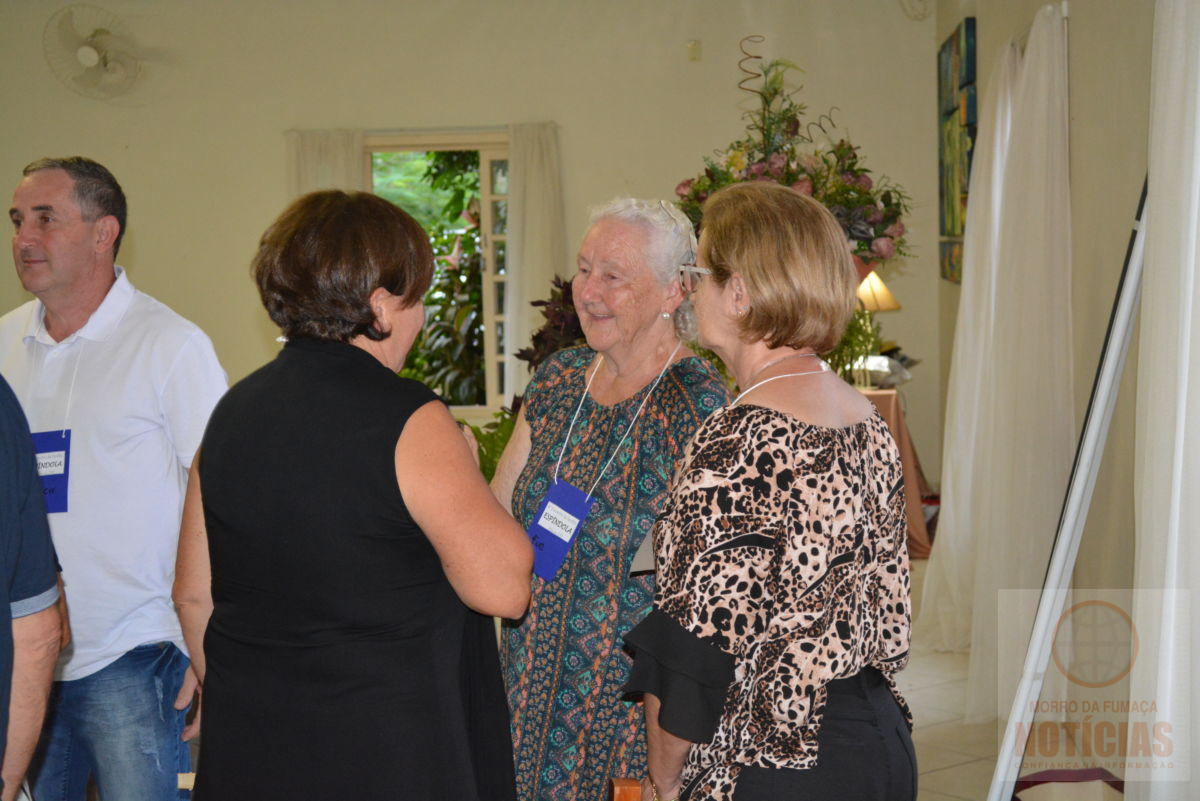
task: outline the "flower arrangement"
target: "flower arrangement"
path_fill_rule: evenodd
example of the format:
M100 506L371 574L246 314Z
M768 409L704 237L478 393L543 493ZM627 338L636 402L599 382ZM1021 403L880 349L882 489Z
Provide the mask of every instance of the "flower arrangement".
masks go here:
M699 230L702 203L716 190L737 182L760 180L781 183L822 202L834 215L845 232L853 254L866 263L887 261L898 255L907 255L903 217L908 211L908 195L885 177L874 179L863 163L858 148L845 139L830 142L826 131L834 125L829 113L806 125L801 122L806 108L792 98L798 90L787 90L788 73L801 70L789 61L778 59L763 63L762 57L747 52L746 44L763 42L761 35L742 39L739 67L746 75L738 86L756 97L757 105L746 113L748 135L710 157L704 157L705 172L677 184L678 205ZM746 67L754 61L761 71Z

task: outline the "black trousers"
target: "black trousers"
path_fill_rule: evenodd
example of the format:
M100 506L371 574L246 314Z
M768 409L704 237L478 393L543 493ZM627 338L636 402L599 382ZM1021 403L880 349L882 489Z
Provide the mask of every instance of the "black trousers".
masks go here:
M828 686L828 699L818 737L818 765L808 770L744 767L740 773L734 797L736 801L818 801L829 800L880 801L915 801L917 793L917 766L911 736L900 709L881 674L871 667L853 677L833 681Z

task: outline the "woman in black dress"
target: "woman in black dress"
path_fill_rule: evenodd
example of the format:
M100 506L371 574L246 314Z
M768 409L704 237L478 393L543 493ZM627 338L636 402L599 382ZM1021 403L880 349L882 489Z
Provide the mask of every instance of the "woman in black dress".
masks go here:
M196 799L431 799L513 799L510 743L491 615L518 617L528 605L531 550L525 534L493 498L448 410L427 387L396 376L423 321L422 297L430 282L432 257L425 231L406 213L372 194L326 191L299 198L263 235L253 270L265 306L288 340L278 357L231 388L214 412L190 477L178 558L175 598L204 697L203 746L195 788Z

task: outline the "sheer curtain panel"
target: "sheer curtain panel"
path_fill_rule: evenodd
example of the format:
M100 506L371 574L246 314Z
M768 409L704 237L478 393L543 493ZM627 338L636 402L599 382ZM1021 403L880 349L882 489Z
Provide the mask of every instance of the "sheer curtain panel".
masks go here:
M530 376L526 364L516 359L513 354L528 345L541 320L538 310L530 305L532 301L548 298L554 274L570 275L566 246L560 159L556 124L552 122L510 125L509 159L510 163L508 257L512 273L505 298L506 342L504 385L509 395L522 391Z
M940 509L936 548L931 550L914 640L922 648L963 652L969 650L976 551L975 512L991 485L982 463L986 455L975 448L993 396L984 374L989 364L995 324L995 289L998 271L998 243L1005 163L1009 145L1014 96L1022 58L1016 44L1008 43L988 80L974 153L964 243L962 279L946 405Z
M1001 608L1003 590L1040 588L1054 536L1074 453L1076 430L1072 381L1071 270L1066 25L1061 3L1043 7L1034 19L1014 92L1008 129L993 119L994 144L982 156L1001 172L997 187L981 198L986 209L969 220L967 232L978 260L992 265L991 274L980 274L974 293L991 293L989 318L987 300L975 295L959 315L982 314L983 320L963 319L961 326L984 325L976 375L960 376L961 404L977 392L980 406L978 420L953 433L957 443L951 461L967 459L970 475L967 505L958 509L959 540L974 540L963 548L956 578L963 592L971 592L970 649L965 714L968 721L991 720L1008 707L1020 673L1027 642L1029 622L1017 608Z
M1140 639L1140 654L1130 675L1131 704L1153 701L1158 711L1148 717L1170 726L1172 771L1139 767L1126 768L1126 794L1137 801L1182 801L1195 798L1200 779L1195 723L1200 687L1192 671L1200 664L1200 615L1194 577L1200 574L1200 514L1195 501L1200 479L1200 370L1192 369L1200 352L1200 173L1200 5L1193 0L1158 0L1155 9L1152 67L1146 245L1138 368L1135 498L1136 507L1135 622ZM1191 781L1163 781L1187 770Z
M363 130L293 130L286 133L288 174L287 179L289 199L319 189L335 189L369 191Z

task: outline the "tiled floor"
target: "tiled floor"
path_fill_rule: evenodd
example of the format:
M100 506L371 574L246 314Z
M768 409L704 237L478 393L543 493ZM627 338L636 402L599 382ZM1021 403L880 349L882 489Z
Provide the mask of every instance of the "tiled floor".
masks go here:
M918 801L983 801L986 797L994 769L999 740L995 724L965 725L961 720L967 672L967 654L930 653L914 641L913 655L907 668L898 675L898 683L914 714L914 739L920 773ZM915 610L919 613L919 590L923 579L925 560L915 560L912 566Z

